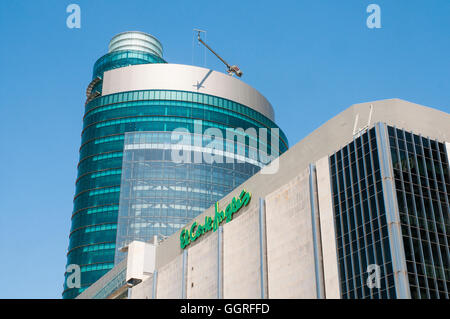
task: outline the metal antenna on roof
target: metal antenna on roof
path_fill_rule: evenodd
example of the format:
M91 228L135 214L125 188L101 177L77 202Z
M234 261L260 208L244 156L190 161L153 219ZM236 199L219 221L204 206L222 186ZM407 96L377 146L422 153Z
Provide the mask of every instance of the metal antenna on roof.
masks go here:
M206 35L207 31L199 29L194 28L193 31L194 31L193 36L193 51L194 53L194 48L195 36L201 33L203 33L206 40ZM204 55L203 53L204 62L203 66L206 67L206 48L204 48Z

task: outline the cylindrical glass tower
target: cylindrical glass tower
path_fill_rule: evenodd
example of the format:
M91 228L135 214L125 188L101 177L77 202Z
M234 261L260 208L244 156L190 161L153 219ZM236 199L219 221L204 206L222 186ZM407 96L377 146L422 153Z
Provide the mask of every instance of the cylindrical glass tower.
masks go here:
M273 110L269 102L257 91L243 82L226 74L199 67L166 63L162 57L162 45L155 37L141 32L126 32L115 36L110 42L109 53L98 59L94 66L92 82L88 85L78 168L67 263L79 265L81 269L81 288L68 288L65 281L63 298L74 298L110 270L121 257L120 249L134 239L149 240L156 236L162 237L170 235L258 171L263 165L258 152L263 148L275 158L288 149L288 142L284 134L274 122ZM261 137L261 130L269 131L266 139Z

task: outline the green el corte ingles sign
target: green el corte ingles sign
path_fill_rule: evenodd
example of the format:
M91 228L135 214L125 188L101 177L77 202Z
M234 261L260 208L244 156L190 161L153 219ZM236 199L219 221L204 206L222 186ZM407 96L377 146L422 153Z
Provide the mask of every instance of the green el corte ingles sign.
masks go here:
M241 208L248 205L251 199L251 193L243 189L239 196L232 199L231 203L228 204L224 210L219 211L219 204L220 203L216 202L215 207L215 215L213 220L210 216L205 216L205 221L203 225L194 222L190 228L191 229L183 229L180 234L180 245L182 249L183 249L196 240L204 234L212 230L215 232L219 227L219 226L225 219L227 223L232 220L234 214L238 212Z

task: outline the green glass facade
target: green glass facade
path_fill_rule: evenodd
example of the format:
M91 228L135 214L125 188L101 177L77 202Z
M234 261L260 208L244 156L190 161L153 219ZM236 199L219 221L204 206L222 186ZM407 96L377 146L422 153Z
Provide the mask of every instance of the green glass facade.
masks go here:
M68 288L64 285L63 298L74 298L111 269L115 261L116 239L120 197L125 133L130 132L170 132L178 128L184 128L194 132L194 121L201 120L203 124L203 129L214 128L220 129L225 137L227 129L234 128L246 129L251 128L277 128L275 123L260 113L246 106L227 99L200 93L169 90L145 90L124 92L102 96L102 78L105 71L130 65L152 63L166 63L163 59L150 53L131 50L110 52L95 62L92 86L89 91L84 116L74 205L67 258L67 264L78 264L81 268L81 288ZM287 150L288 142L283 132L279 130L279 146L267 142L268 153L280 154ZM212 205L216 197L208 198L213 202L204 204ZM187 214L186 218L192 218L191 214ZM232 180L233 185L239 181ZM252 175L246 175L244 180Z
M186 225L191 220L236 188L250 177L259 171L262 165L256 160L257 150L228 139L215 139L215 146L220 145L220 149L229 150L228 155L238 154L239 149L243 155L241 163L227 157L220 162L193 161L212 150L208 145L212 141L204 136L185 133L182 140L174 139L171 132L131 132L125 134L125 138L119 211L117 230L115 264L119 263L125 255L120 249L135 240L146 241L156 236L160 239L167 237ZM174 153L179 153L179 146L190 148L196 144L195 151L187 153L191 156L190 162L178 163L174 160Z

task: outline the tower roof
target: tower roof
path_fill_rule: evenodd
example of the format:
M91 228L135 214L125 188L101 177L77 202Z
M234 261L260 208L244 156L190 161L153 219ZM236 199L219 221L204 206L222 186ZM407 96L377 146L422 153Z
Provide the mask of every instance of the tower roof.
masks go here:
M155 37L147 33L142 32L138 31L126 31L128 32L123 32L116 35L112 38L109 44L109 53L116 51L123 50L135 50L142 51L156 55L162 58L163 56L163 48L161 42Z

